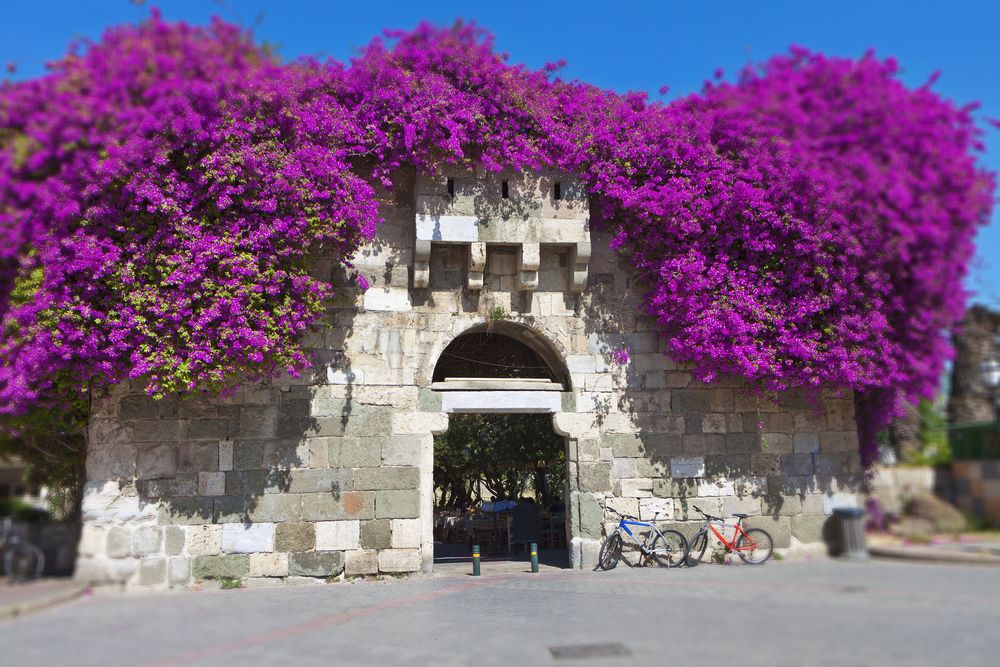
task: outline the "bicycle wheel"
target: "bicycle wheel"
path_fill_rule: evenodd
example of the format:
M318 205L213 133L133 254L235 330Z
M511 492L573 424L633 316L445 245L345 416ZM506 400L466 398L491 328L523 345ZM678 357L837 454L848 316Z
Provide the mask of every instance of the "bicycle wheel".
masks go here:
M599 567L603 570L607 571L615 568L620 560L623 546L623 541L621 535L616 532L606 538L600 549L598 563Z
M695 567L701 563L707 549L708 539L706 531L700 531L694 538L691 543L686 563L688 567Z
M24 542L19 542L8 547L5 554L4 563L5 570L12 581L25 581L40 577L44 566L44 555L38 547Z
M662 567L677 567L683 564L686 560L688 552L688 544L686 538L679 531L668 529L657 533L652 542L650 556Z
M773 541L771 537L765 530L758 528L752 528L745 531L747 535L740 535L736 543L737 553L742 560L749 564L759 564L763 563L770 558L773 550Z

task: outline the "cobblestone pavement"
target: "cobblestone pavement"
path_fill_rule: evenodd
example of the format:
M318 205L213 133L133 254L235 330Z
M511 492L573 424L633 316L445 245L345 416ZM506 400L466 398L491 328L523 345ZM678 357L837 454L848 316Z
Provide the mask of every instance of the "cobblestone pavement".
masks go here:
M432 576L299 587L132 595L97 594L21 618L0 622L1 663L11 665L325 665L604 665L693 663L711 664L737 657L743 665L861 665L994 664L1000 649L1000 568L885 562L859 563L784 561L758 567L705 565L691 570L619 569L611 572L550 571L540 574L511 573L480 577ZM628 656L555 659L551 647L619 643Z

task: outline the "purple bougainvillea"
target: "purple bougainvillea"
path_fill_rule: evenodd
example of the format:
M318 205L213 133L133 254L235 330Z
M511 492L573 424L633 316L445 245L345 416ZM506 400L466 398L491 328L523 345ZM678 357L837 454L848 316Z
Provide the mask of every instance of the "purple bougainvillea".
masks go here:
M554 167L577 175L594 196L595 215L648 278L645 302L673 359L691 363L700 379L736 373L763 390L854 390L865 461L871 462L875 434L891 416L898 400L931 394L950 352L946 335L965 307L962 285L977 226L989 218L994 179L975 165L981 137L968 108L957 108L925 86L911 90L898 81L896 64L867 55L857 60L834 59L798 49L745 72L736 83L710 83L702 93L666 105L558 79L556 65L536 71L507 64L485 32L466 24L443 30L426 25L374 41L349 63L274 62L238 28L217 21L205 29L164 22L155 14L143 25L113 28L100 42L72 52L41 79L0 86L0 413L15 414L57 400L68 379L83 389L142 377L151 393L225 388L307 365L300 341L337 287L312 276L309 263L319 254L343 261L376 232L380 220L373 184L391 186L391 173L403 165L430 172L445 164L480 165L491 170Z

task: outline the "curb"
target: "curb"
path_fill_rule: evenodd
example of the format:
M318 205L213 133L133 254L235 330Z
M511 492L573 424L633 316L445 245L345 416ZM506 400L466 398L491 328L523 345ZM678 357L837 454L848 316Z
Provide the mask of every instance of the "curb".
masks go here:
M974 553L958 551L948 551L923 547L905 547L869 546L868 551L871 557L910 560L919 560L933 562L947 562L963 564L994 565L1000 565L1000 556L993 555L986 553Z
M46 595L16 603L0 606L0 619L14 618L74 599L86 591L90 587L82 583L75 583L66 588Z

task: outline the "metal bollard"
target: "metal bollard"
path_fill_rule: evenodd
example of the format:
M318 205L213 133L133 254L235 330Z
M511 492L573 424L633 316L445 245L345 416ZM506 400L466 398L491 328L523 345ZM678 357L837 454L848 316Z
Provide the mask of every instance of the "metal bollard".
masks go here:
M532 542L530 545L531 571L533 573L537 573L539 570L537 543Z
M480 557L480 548L478 544L474 544L472 548L473 551L472 556L472 561L473 565L472 574L474 576L480 576L481 572Z

